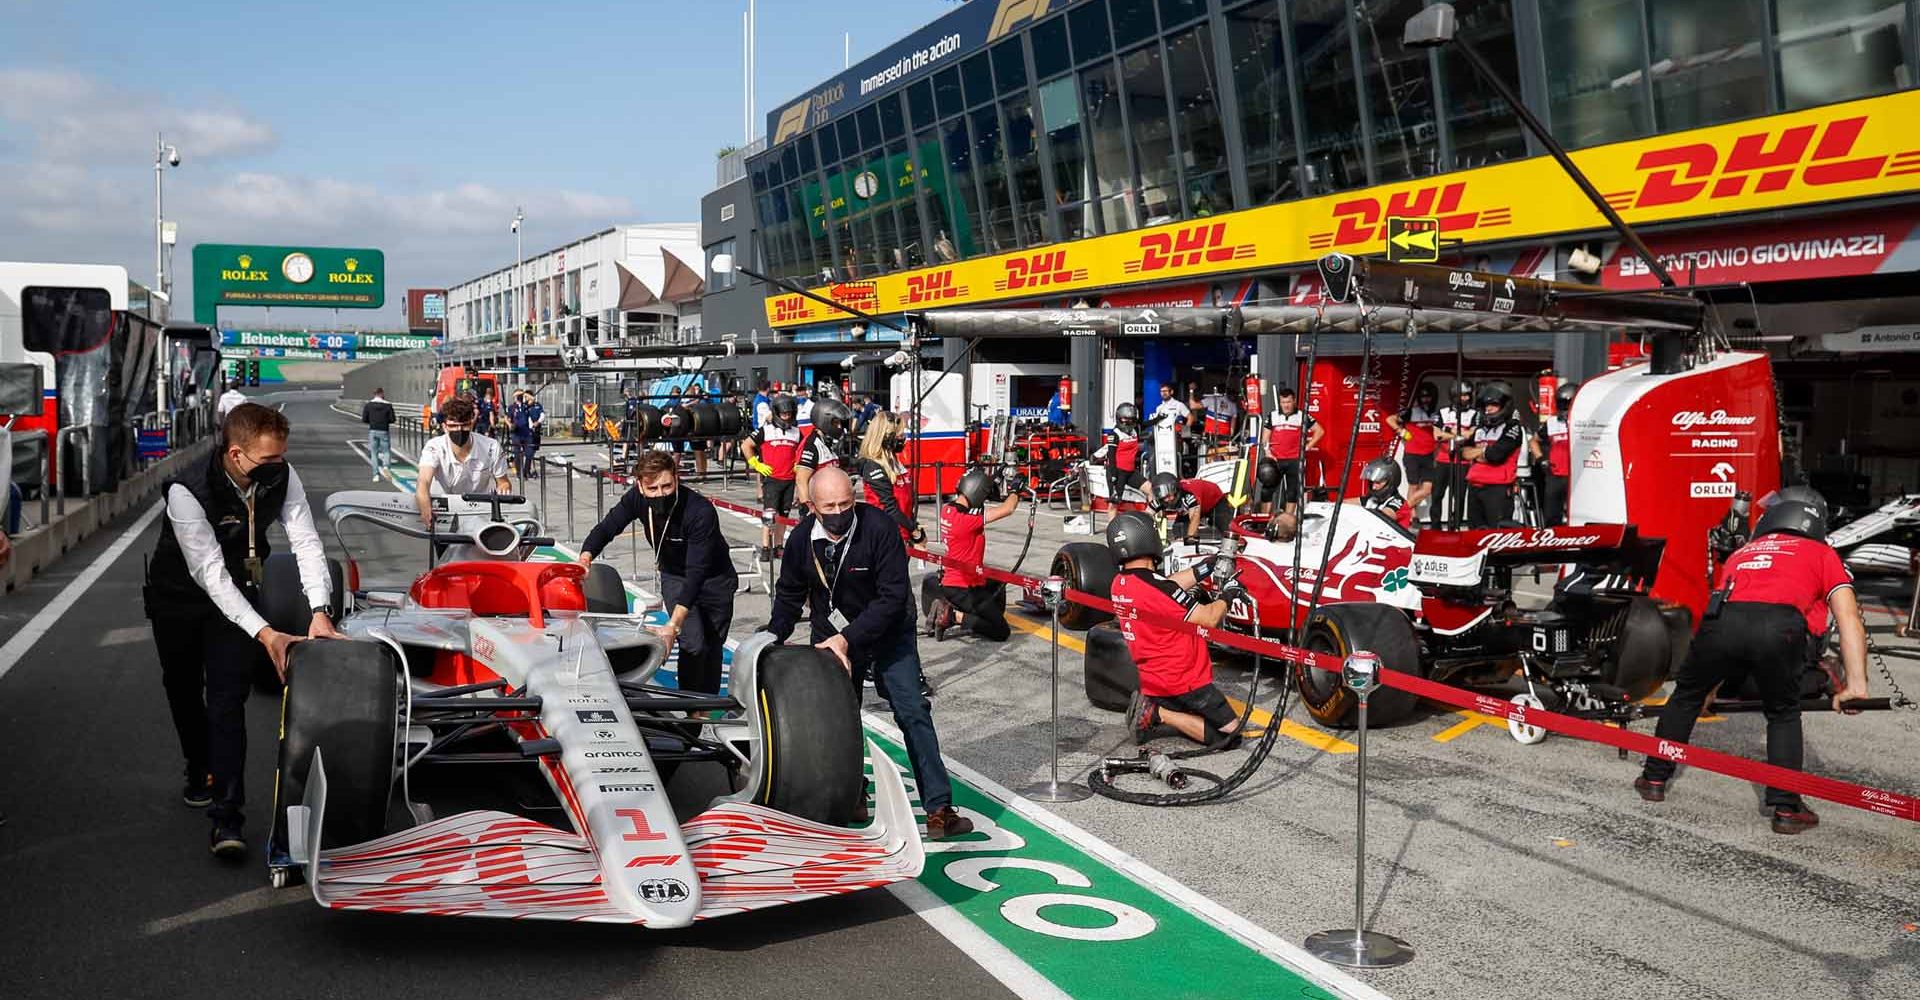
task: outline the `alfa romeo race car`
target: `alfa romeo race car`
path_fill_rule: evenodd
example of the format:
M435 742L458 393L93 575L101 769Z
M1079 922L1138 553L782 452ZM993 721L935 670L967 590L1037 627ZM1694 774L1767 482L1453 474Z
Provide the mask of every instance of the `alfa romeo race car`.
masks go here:
M529 559L548 540L521 497L475 495L442 499L433 529L421 528L410 497L386 492L347 492L331 495L325 509L336 530L355 521L427 542L433 563L403 593L358 592L339 629L351 638L296 645L284 699L269 870L276 887L303 876L318 904L337 909L628 923L660 927L879 886L917 876L925 860L904 782L878 747L864 742L845 674L835 661L810 647L777 646L764 634L741 643L733 655L729 696L695 695L651 683L669 651L629 608L616 570ZM514 788L506 808L440 808L415 798L422 781L450 771L487 774L483 788ZM666 794L673 769L694 760L724 764L731 789L683 821ZM298 632L307 614L290 558L276 557L265 588L269 617L279 628ZM876 795L871 826L852 830L869 758Z
M1271 540L1267 514L1236 517L1223 541L1170 545L1164 569L1171 573L1225 555L1233 561L1231 574L1250 598L1231 605L1225 627L1338 656L1362 649L1378 653L1389 668L1443 682L1482 687L1521 676L1526 688L1513 702L1615 722L1634 717L1633 701L1651 694L1675 669L1690 635L1691 615L1684 607L1663 606L1647 596L1665 543L1641 537L1632 525L1409 532L1387 517L1355 504L1340 505L1324 501L1305 504L1295 538ZM1116 628L1095 625L1107 616L1083 605L1067 605L1062 625L1089 629L1086 659L1088 697L1104 707L1123 707L1138 677ZM1352 726L1358 700L1335 674L1296 664L1291 680L1315 720L1334 727ZM1105 594L1117 569L1106 545L1074 542L1059 550L1052 569L1074 589ZM1370 721L1385 725L1407 716L1418 700L1406 692L1383 686L1369 699ZM1528 567L1552 567L1550 596L1530 598L1515 586ZM1539 743L1545 731L1513 723L1509 730L1523 743Z

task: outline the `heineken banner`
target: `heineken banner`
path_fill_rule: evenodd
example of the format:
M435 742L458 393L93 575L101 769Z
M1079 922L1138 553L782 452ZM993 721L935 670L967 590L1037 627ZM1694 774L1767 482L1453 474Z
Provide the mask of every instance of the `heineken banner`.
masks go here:
M314 333L283 331L256 331L221 329L220 334L222 347L284 348L323 351L346 352L350 355L378 356L405 351L427 349L440 346L443 340L438 336L394 333Z
M214 326L219 305L377 309L384 305L384 254L377 249L251 245L199 244L193 248L194 318L197 323Z

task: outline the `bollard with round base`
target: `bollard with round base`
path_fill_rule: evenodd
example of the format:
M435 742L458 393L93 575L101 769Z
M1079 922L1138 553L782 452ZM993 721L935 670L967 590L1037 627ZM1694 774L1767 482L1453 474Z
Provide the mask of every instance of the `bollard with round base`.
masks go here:
M1092 794L1091 788L1077 783L1061 784L1059 780L1058 761L1058 678L1059 656L1059 609L1064 599L1065 579L1058 576L1049 576L1042 586L1042 599L1050 614L1052 647L1050 678L1051 703L1050 720L1051 752L1050 780L1030 784L1019 791L1021 795L1031 800L1056 803L1083 800Z
M1416 953L1408 943L1390 935L1365 930L1365 852L1367 695L1379 685L1380 657L1368 651L1356 650L1345 659L1342 672L1344 683L1358 695L1357 807L1354 906L1354 927L1318 932L1306 939L1305 946L1309 953L1333 964L1358 968L1380 968L1400 965L1412 960Z

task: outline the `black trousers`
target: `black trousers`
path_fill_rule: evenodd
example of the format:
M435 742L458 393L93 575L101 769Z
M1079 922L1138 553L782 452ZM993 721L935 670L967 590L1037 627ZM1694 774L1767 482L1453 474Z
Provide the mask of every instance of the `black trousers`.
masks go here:
M1010 636L1010 627L1005 618L1005 585L993 581L970 588L942 585L942 572L937 571L924 576L921 591L921 605L923 609L930 609L935 599L944 598L955 608L966 615L965 624L972 634L994 642L1005 642Z
M1557 527L1567 523L1569 477L1549 475L1543 479L1543 522L1546 526Z
M1467 525L1473 528L1488 528L1497 527L1512 521L1514 501L1512 484L1473 485L1466 488L1468 502Z
M679 690L715 694L719 692L725 643L733 612L734 593L738 586L737 576L709 577L699 594L687 595L687 580L683 577L663 573L661 577L665 606L669 609L682 604L688 605L689 612L679 636L678 683Z
M1465 463L1437 463L1434 478L1434 488L1429 500L1429 509L1432 526L1437 529L1448 529L1467 524L1468 489L1465 479Z
M1731 694L1750 676L1759 695L1767 725L1767 763L1801 771L1804 754L1800 716L1801 676L1805 668L1808 646L1806 622L1799 612L1789 606L1746 602L1728 602L1717 617L1704 622L1675 681L1675 687L1660 716L1655 732L1658 739L1686 743L1709 694L1717 687ZM1672 760L1650 756L1643 767L1643 777L1659 781L1669 780L1677 767ZM1770 787L1764 793L1768 807L1802 809L1798 794Z
M208 814L216 821L238 825L244 821L246 744L245 705L258 670L272 670L265 647L217 613L156 614L152 624L165 692L189 775L211 774L213 802Z

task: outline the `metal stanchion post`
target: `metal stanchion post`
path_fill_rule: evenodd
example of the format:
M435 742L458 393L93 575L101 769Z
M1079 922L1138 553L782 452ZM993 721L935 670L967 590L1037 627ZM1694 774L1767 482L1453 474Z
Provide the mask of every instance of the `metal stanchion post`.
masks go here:
M1355 911L1353 928L1317 932L1306 940L1305 947L1313 955L1336 965L1359 968L1380 968L1404 964L1416 957L1413 948L1405 941L1389 935L1365 930L1365 897L1366 748L1368 696L1379 684L1380 658L1372 652L1356 650L1345 659L1342 671L1344 682L1358 696L1357 806L1354 903Z
M564 461L567 470L566 493L567 519L567 534L566 543L571 545L574 540L574 485L573 464L570 456Z
M1078 801L1089 797L1093 793L1091 788L1080 783L1061 785L1059 778L1058 706L1059 642L1060 607L1064 599L1065 579L1058 576L1049 576L1042 586L1042 598L1050 613L1051 662L1050 677L1050 778L1046 781L1033 783L1020 790L1022 795L1032 800L1048 802L1063 802Z
M539 509L543 519L551 515L547 503L547 477L544 473L549 463L544 456L536 456L536 467L543 473L536 477L540 480L539 491Z

